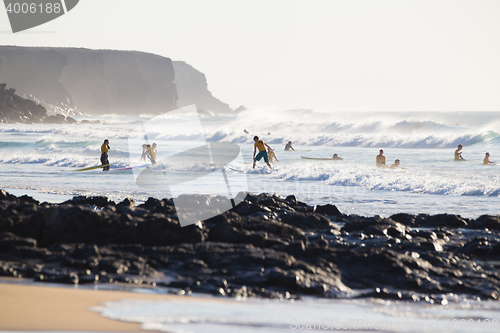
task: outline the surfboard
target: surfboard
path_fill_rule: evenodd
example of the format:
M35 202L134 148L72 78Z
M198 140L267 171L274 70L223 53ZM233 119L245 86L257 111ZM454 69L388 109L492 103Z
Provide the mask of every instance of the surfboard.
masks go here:
M101 168L111 165L109 164L104 164L106 165L101 165L90 167L80 169L72 170L62 170L60 171L67 172L79 172L92 170Z
M122 167L124 168L111 169L108 171L116 171L131 170L137 168L145 168L151 165L152 164L146 164L144 165L136 166Z
M236 172L242 173L246 173L252 175L250 174L265 175L270 174L276 170L275 168L271 169L269 169L265 171L258 172L257 170L240 170L230 167L226 167L229 169Z
M230 167L227 167L228 169L234 171L238 172L242 172L244 171L240 170Z
M334 161L334 159L330 158L318 158L306 157L302 156L300 157L304 159L317 160L329 160Z
M286 152L308 152L313 150L283 150Z

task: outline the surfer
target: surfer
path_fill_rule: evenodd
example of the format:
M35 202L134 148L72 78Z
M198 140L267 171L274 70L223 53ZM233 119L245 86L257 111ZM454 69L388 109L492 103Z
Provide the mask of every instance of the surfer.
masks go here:
M463 147L461 144L459 146L458 144L458 149L455 150L454 156L454 160L457 161L464 161L466 160L462 157L461 153L462 153L461 151Z
M146 157L148 153L148 149L147 144L143 144L142 147L143 151L141 156L140 161L146 160Z
M108 154L110 148L109 145L109 140L105 138L104 142L101 147L101 158L100 158L102 165L108 165L104 167L103 166L103 171L109 171L110 167L109 165Z
M267 152L269 160L270 163L274 163L274 159L279 162L279 161L276 156L274 150L270 148L268 148Z
M332 160L343 160L343 158L339 157L338 154L335 153L332 158Z
M272 169L271 165L269 164L269 160L268 155L266 151L266 145L269 149L273 149L265 143L265 142L261 140L260 141L258 136L254 136L254 141L253 164L253 168L255 168L256 162L263 158L264 158L265 163L267 164L270 169ZM258 148L259 152L256 156L256 151Z
M490 154L491 153L487 152L485 153L485 157L483 161L483 165L494 164L496 163L494 162L492 162L489 160Z
M150 148L149 147L149 152L148 156L150 159L152 164L156 164L157 152L157 144L155 143L154 142Z
M249 134L249 132L245 129L243 130L245 134Z
M400 165L400 160L398 159L396 159L394 163L395 164L393 164L389 167L391 168L395 169L393 168L406 169L402 167Z
M376 156L376 166L380 168L386 167L386 159L384 155L383 156L384 152L382 149L379 151L379 155Z
M294 151L296 150L292 147L292 143L290 140L286 145L284 149L286 151L290 151L290 149Z

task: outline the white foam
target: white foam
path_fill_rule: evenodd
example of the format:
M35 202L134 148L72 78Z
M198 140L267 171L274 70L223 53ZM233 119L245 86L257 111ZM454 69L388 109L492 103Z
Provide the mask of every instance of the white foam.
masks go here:
M314 327L318 330L364 331L406 332L497 332L500 306L497 302L467 302L451 303L443 300L443 305L397 301L343 300L308 299L301 301L247 300L221 299L199 299L187 298L168 301L126 300L104 303L102 306L91 308L107 318L129 322L141 323L143 329L158 330L165 332L201 332L205 333L262 332L276 333L294 331L308 331ZM469 323L468 318L476 318ZM467 318L461 323L461 318ZM485 324L484 319L490 320Z

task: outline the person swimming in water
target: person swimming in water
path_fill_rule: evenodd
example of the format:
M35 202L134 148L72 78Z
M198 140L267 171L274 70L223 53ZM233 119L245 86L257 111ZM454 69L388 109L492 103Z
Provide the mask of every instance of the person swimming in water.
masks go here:
M109 149L110 149L109 144L109 140L107 139L105 139L103 144L101 146L101 156L100 160L103 166L104 165L108 165L104 167L103 167L102 171L109 171L110 169L108 157Z
M490 154L491 153L487 152L485 153L485 157L483 161L483 165L494 164L496 163L489 160Z
M463 153L461 151L463 147L460 143L460 145L457 146L459 147L455 150L454 159L456 161L465 161L465 160L462 156L461 154Z
M339 157L338 154L335 153L332 158L332 160L343 160L343 158Z
M292 147L292 143L290 140L286 145L284 149L286 151L290 151L290 149L294 151L296 150Z
M274 150L270 148L268 148L267 152L269 160L270 163L274 163L273 159L274 160L275 158L278 163L279 161L276 156Z
M394 163L395 164L393 164L389 167L391 168L395 169L393 168L406 169L402 167L400 165L400 160L398 159L396 159Z
M266 145L269 149L273 149L271 147L267 145L264 141L260 140L258 136L253 137L255 144L254 142L253 163L253 168L255 168L256 162L263 158L264 158L265 163L267 164L270 169L272 169L271 165L269 164L269 160L268 155L266 151ZM256 151L258 148L259 152L256 156Z
M379 151L379 155L376 156L376 166L381 168L386 167L386 159L384 155L383 156L384 152L382 149Z

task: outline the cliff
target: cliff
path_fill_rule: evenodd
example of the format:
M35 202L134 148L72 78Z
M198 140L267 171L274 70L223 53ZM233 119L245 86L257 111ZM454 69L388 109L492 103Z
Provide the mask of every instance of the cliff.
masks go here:
M78 48L56 48L34 47L0 46L0 81L15 88L20 95L27 96L43 105L50 111L72 113L79 112L97 115L111 113L133 115L146 113L157 114L185 105L183 101L218 112L232 111L227 107L219 107L225 104L212 97L206 88L206 80L203 74L190 67L180 66L176 74L171 59L153 54L132 51L94 50ZM185 96L180 99L182 103L178 104L178 95ZM218 103L209 104L210 97ZM177 75L178 86L173 82ZM184 89L196 89L196 91L185 91ZM191 76L191 72L199 73ZM188 70L187 75L183 70ZM190 80L201 80L196 82Z
M173 65L175 73L175 82L178 92L178 99L177 103L179 107L196 104L197 108L207 110L219 112L233 112L233 111L228 104L222 102L213 96L207 87L208 85L205 75L183 61L173 61Z

